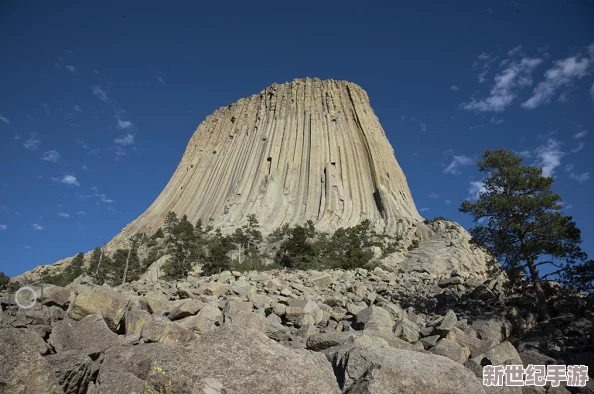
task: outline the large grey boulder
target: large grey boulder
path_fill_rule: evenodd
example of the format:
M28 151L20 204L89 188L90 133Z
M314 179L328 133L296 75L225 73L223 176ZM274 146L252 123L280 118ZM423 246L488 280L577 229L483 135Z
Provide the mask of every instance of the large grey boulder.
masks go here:
M356 314L356 318L354 326L355 329L384 332L391 332L394 325L391 315L386 309L379 307L371 306L362 310Z
M42 356L46 349L42 339L35 332L25 329L7 327L0 329L0 392L15 394L58 394L63 392L51 366Z
M472 372L461 365L443 356L414 352L388 347L350 346L346 346L327 349L323 352L332 364L339 384L344 393L355 394L407 394L414 393L457 394L485 394L481 380L474 376Z
M78 322L68 319L57 322L52 325L52 331L49 337L49 342L57 352L62 352L74 350L79 351L83 351L88 355L98 354L106 350L107 348L120 345L122 341L121 337L110 330L101 314L95 314L87 316Z
M292 350L271 340L262 334L252 330L246 330L230 325L225 325L203 335L199 341L181 346L168 346L161 344L148 344L110 349L107 353L97 379L97 386L93 388L92 394L128 394L132 392L210 393L231 394L247 393L274 394L278 393L297 394L305 393L336 394L340 393L331 366L321 354L303 350Z
M68 313L69 317L75 320L80 320L89 315L98 313L102 315L110 329L116 332L125 313L128 302L128 298L120 292L103 287L92 287L82 286L78 288L78 293L73 303L70 307Z

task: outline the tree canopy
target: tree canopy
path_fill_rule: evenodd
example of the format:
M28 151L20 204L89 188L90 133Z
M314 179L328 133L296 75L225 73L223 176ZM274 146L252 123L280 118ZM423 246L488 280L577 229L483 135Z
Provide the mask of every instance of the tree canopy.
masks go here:
M484 188L477 201L464 201L460 208L461 212L470 214L477 225L469 230L475 243L485 248L499 261L513 283L517 283L527 277L533 286L538 299L539 315L542 320L548 318L547 299L542 283L551 278L561 282L567 287L577 290L592 290L592 281L587 280L587 273L591 271L592 262L586 262L587 256L580 247L581 234L572 217L562 214L561 197L552 190L553 178L544 176L540 168L522 164L522 159L513 153L500 148L499 150L486 150L478 164L479 170L487 175L483 182Z

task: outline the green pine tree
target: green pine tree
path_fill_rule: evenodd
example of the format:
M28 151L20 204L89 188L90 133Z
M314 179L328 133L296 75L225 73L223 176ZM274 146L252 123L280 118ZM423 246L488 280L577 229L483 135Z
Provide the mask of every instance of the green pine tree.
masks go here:
M546 320L549 316L546 293L542 283L549 277L574 282L566 284L576 287L575 277L579 274L579 267L588 270L585 261L587 257L580 247L581 240L580 231L571 217L563 215L561 211L561 197L551 189L554 179L543 175L542 170L532 166L522 165L522 159L508 150L486 150L478 164L479 170L487 175L483 182L485 190L481 192L478 201L464 201L460 208L461 212L470 214L477 225L470 230L474 242L483 247L498 260L512 281L518 281L526 277L531 282L538 301L539 319ZM549 272L543 274L543 269Z

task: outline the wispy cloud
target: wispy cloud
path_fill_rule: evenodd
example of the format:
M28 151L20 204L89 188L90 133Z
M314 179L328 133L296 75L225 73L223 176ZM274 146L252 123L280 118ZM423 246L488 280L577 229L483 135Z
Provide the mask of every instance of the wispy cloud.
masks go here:
M485 52L480 55L473 65L473 70L479 71L478 78L479 83L483 83L486 82L488 73L489 73L491 64L498 58L492 55Z
M432 199L436 199L440 197L438 193L433 192L429 194L428 198Z
M69 218L70 216L70 214L68 213L62 212L58 212L58 216L66 218Z
M71 175L65 175L61 178L53 178L54 181L69 185L76 186L80 186L80 184L75 176Z
M26 149L30 150L34 150L38 148L42 141L38 138L36 133L32 133L29 139L24 142L23 141L23 145Z
M570 178L579 182L580 183L587 181L589 178L589 174L588 172L578 173L574 172L574 165L569 164L565 166L565 171L570 174L569 175Z
M582 150L585 146L586 145L582 142L583 143L579 143L579 145L575 148L570 151L573 153L577 153Z
M581 128L580 127L580 131L572 136L574 137L572 138L578 139L582 138L588 135L589 131L585 130Z
M4 122L5 124L9 124L11 123L9 119L5 117L0 114L0 121Z
M51 114L51 113L47 104L45 103L41 103L41 105L44 111L47 115Z
M426 132L427 130L427 124L425 122L421 122L423 123L420 123L420 128L422 132Z
M590 89L590 95L594 103L594 83Z
M445 200L444 201L445 204L450 204L451 202L451 200L447 199Z
M117 121L117 125L118 129L125 129L129 128L133 126L133 123L130 121L122 120L118 118Z
M64 66L65 69L74 74L78 73L77 72L77 70L75 66L68 64Z
M86 171L90 170L88 169L90 168L86 165L82 165L81 168Z
M581 183L587 181L589 178L589 173L585 172L583 173L578 174L574 173L570 173L570 178L575 180Z
M34 223L33 225L32 223L32 228L36 231L40 231L44 230L44 227L38 224Z
M425 212L429 210L429 208L423 207L425 208L420 208L419 211L421 212Z
M456 85L451 85L450 88L450 90L454 91L458 91L461 89Z
M115 139L114 142L117 144L125 146L134 144L134 135L133 135L129 133L121 137Z
M471 165L475 163L475 161L469 157L464 155L453 155L450 164L444 169L444 173L455 175L461 174L460 167L463 166Z
M74 105L73 109L77 112L83 112L81 107L77 104L78 105Z
M490 122L492 123L490 124L495 124L496 125L504 123L504 120L502 119L498 119L495 117L491 117Z
M510 105L522 88L532 84L532 74L536 67L542 63L542 59L538 58L524 56L521 51L521 47L517 47L508 53L509 57L500 63L501 70L496 75L494 79L495 82L491 89L490 94L487 98L479 100L472 98L470 102L461 104L463 109L481 112L502 112Z
M8 226L4 224L0 224L0 231L2 231L6 230Z
M60 153L59 152L55 150L51 150L44 153L42 157L42 160L53 162L55 162L54 163L58 161L60 157Z
M558 60L554 63L553 67L547 70L544 74L545 79L535 87L530 98L520 105L526 109L533 109L537 108L543 104L548 103L555 94L558 89L562 87L571 86L575 81L580 79L587 75L591 70L591 60L579 54L562 60Z
M471 181L469 185L468 194L469 192L469 197L471 200L475 200L479 198L481 193L485 192L486 190L484 184L485 183L481 180L482 181Z
M549 138L546 143L536 148L535 153L536 159L537 157L536 165L542 168L543 172L543 176L548 177L553 176L555 169L561 165L561 159L566 155L561 149L561 143L553 138Z
M165 80L164 79L164 74L162 73L156 73L155 75L154 73L154 78L161 84L166 87L168 86Z
M79 211L75 213L78 215L86 215L86 212L84 211Z
M102 101L107 103L109 100L107 92L102 88L98 85L90 86L92 94L94 95Z

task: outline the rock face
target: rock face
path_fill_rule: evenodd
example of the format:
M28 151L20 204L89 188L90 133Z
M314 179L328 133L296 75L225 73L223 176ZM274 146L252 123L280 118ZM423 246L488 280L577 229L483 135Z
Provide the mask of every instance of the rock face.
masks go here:
M161 226L167 213L172 210L179 216L186 214L192 223L200 219L223 230L242 226L248 214L255 214L266 233L286 223L293 225L312 220L319 229L326 231L355 225L368 218L377 226L394 232L406 228L399 220L417 222L422 220L416 209L404 175L394 156L394 152L371 106L366 92L351 82L308 78L270 86L259 93L217 110L203 121L191 138L179 165L168 184L153 204L137 219L127 226L114 242L137 232L151 233Z

